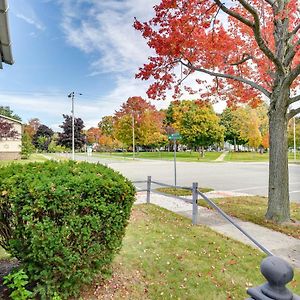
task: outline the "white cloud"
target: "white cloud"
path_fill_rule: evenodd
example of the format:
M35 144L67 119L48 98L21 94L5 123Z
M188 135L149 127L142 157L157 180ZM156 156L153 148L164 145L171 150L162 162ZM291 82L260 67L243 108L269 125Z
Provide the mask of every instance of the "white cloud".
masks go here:
M106 73L110 72L119 73L129 72L133 76L140 65L142 65L150 54L150 50L141 36L133 27L134 17L144 20L149 19L153 12L152 6L160 1L156 0L127 0L121 1L108 0L104 1L86 0L65 0L60 1L63 13L62 26L64 33L69 44L80 49L86 53L94 53L96 58L91 65L91 74Z
M37 29L41 31L44 31L46 28L35 16L31 17L25 16L24 14L18 13L17 12L16 17L17 17L21 19L31 25L32 25Z

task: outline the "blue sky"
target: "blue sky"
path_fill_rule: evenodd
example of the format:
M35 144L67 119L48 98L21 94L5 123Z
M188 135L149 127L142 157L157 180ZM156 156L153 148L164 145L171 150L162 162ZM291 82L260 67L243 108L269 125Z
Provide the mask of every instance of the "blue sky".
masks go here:
M113 114L116 109L131 96L139 95L146 98L146 92L147 83L134 79L134 75L151 53L142 37L132 27L134 17L144 20L150 19L153 12L152 6L160 1L154 0L9 0L9 20L13 54L15 61L14 66L4 65L4 70L0 70L0 105L9 105L13 111L22 117L23 121L27 122L30 118L37 117L45 124L56 130L63 120L62 114L70 114L71 104L67 96L72 91L84 94L75 98L75 114L83 119L87 127L96 126L102 116ZM166 107L167 103L156 103L158 107Z

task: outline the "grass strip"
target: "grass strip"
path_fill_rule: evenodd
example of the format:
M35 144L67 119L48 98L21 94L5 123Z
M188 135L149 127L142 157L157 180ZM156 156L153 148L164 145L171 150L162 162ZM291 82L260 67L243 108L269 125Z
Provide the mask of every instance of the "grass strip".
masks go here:
M267 198L260 196L243 196L241 197L230 197L214 199L213 201L223 210L228 214L241 220L251 222L285 234L300 239L300 204L296 203L291 203L291 216L292 222L284 224L277 224L273 222L265 220L265 214L267 210ZM204 206L211 209L211 208L203 199L198 202L199 205Z
M192 191L190 190L178 188L174 189L176 188L161 187L163 188L156 188L155 190L161 193L170 194L168 195L184 196L188 196L192 195ZM198 188L199 191L203 193L206 193L209 192L214 190L210 188Z
M300 239L300 204L296 203L291 203L291 222L289 223L279 224L266 220L264 216L267 210L267 198L260 196L243 196L241 197L229 197L214 199L213 200L218 206L228 214L241 220L251 222L285 234ZM191 195L191 191L182 189L164 188L157 188L156 190L163 193L171 195L182 196L187 196ZM200 205L212 209L204 200L199 200L198 203ZM212 189L201 188L198 190L204 193L211 191Z

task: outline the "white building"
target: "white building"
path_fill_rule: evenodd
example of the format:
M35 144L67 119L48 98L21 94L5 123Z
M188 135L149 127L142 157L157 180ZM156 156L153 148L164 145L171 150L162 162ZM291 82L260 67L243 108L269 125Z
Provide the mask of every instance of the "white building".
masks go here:
M16 131L17 135L13 138L1 138L1 135L0 138L0 160L5 160L20 159L21 144L22 128L23 130L22 122L2 115L0 115L0 119L3 119L8 123L14 124L12 129Z

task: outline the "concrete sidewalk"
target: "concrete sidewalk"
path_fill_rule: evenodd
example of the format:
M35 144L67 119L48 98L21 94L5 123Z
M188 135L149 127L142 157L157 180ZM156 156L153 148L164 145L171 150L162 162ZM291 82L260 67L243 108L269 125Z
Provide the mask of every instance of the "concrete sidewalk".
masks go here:
M300 269L300 240L249 222L245 222L235 218L233 218L244 230L275 255L285 259L295 267ZM237 229L215 211L199 206L199 214L198 216L199 224L205 225L218 232L233 239L234 239L258 249L256 245L252 242ZM159 206L176 213L192 219L192 204L172 197L154 193L151 193L151 203ZM146 192L138 192L137 197L136 204L141 204L146 202ZM220 197L225 197L224 192L212 192L207 194L210 199ZM227 191L225 196L230 196Z

